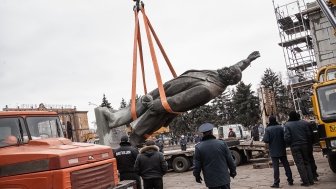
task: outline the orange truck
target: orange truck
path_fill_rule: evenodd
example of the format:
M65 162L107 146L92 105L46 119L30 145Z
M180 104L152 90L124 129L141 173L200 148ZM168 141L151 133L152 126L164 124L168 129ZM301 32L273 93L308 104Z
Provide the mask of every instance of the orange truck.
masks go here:
M107 146L85 143L72 142L68 139L64 138L59 118L56 112L38 111L18 111L14 112L8 111L0 111L0 189L89 189L113 189L132 189L136 188L135 181L125 181L119 182L116 160L113 155L111 148Z

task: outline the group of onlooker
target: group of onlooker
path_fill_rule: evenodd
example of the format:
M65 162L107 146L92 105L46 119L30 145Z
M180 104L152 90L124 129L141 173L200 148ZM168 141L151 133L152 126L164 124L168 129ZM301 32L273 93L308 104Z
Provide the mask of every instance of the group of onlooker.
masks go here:
M313 132L311 123L300 119L300 114L292 110L289 114L289 118L283 127L277 122L274 116L269 116L269 123L265 131L263 141L269 145L269 150L272 161L273 168L274 174L274 180L273 185L270 186L273 188L279 188L280 181L279 172L279 160L283 165L287 179L288 185L293 185L293 179L291 169L287 160L286 147L290 147L291 152L302 182L301 185L307 187L314 184L314 181L318 180L317 168L315 162L313 154Z
M117 165L120 175L120 180L136 180L137 186L138 189L142 189L140 176L143 181L143 185L144 189L163 189L163 182L162 178L168 169L168 165L164 158L163 154L158 150L160 150L153 140L147 140L144 147L139 150L131 145L128 140L128 136L123 136L120 143L120 147L114 151L115 156L117 160Z
M317 169L313 155L313 133L311 123L300 119L300 115L294 111L289 113L289 118L284 126L280 125L274 116L269 116L269 122L265 130L263 141L268 144L269 152L272 162L274 179L271 188L280 188L279 162L281 162L285 170L288 184L293 186L294 182L292 172L287 158L286 147L290 147L294 161L296 165L302 182L300 186L309 186L314 184L318 179ZM230 189L230 177L234 178L237 175L236 168L232 155L225 141L221 140L217 140L213 133L214 124L206 123L200 126L198 130L203 136L198 138L200 141L195 145L194 164L193 174L197 183L202 183L203 179L207 187L211 189ZM140 149L140 152L128 142L128 136L121 137L120 147L114 151L116 157L121 180L137 180L137 188L141 189L141 177L143 181L143 185L144 189L163 189L163 183L162 176L166 173L168 166L160 149L160 144L152 140L147 140L144 147ZM182 135L179 142L182 150L186 150L187 138ZM253 140L259 140L257 137ZM234 132L229 135L234 135ZM200 174L203 173L203 178Z

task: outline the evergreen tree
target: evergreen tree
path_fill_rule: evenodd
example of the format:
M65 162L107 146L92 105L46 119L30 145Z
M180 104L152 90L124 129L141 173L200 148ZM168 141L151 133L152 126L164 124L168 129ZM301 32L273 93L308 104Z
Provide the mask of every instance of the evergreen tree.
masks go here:
M120 108L119 109L125 108L127 105L127 104L124 98L122 98L122 100L120 104Z
M237 84L232 100L234 110L235 118L235 122L237 123L241 123L243 126L248 127L253 125L260 119L260 115L258 98L255 96L253 91L251 91L251 84L247 85L244 84L244 82L241 82Z
M222 125L230 123L234 123L233 105L231 99L232 101L233 91L231 90L227 90L229 91L225 91L224 93L217 97L211 102L212 106L212 114L214 114L216 115L212 123L213 123L216 125Z
M112 108L110 103L108 101L104 93L103 95L102 104L99 106L102 107Z

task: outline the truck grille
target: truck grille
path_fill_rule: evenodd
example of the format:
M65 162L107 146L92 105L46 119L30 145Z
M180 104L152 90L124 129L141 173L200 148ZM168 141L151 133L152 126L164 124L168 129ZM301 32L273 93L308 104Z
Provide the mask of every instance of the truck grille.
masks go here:
M71 183L72 189L105 189L112 188L114 184L113 164L107 164L99 166L90 168L71 172Z

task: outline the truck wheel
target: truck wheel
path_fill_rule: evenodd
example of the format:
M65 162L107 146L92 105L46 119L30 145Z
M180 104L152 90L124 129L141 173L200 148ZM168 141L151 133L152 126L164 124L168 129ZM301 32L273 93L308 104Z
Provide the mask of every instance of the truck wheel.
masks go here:
M175 172L179 172L178 173L187 171L190 167L190 163L188 159L184 157L179 156L179 157L174 158L173 163L172 161L172 166Z
M237 166L241 164L241 157L239 153L240 152L234 151L236 150L231 150L231 153L234 161L236 165Z
M335 174L336 172L336 153L334 152L330 152L328 155L328 160L330 168Z

